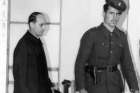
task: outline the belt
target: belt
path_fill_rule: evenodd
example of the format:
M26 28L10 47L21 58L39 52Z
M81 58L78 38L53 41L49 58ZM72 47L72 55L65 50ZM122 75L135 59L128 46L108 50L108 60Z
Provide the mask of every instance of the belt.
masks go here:
M105 71L110 72L114 72L118 71L118 69L117 65L111 66L110 65L108 66L99 67L90 65L86 65L85 70L87 72L93 72L91 71L100 72L104 72Z
M112 66L108 65L110 66L99 67L90 65L86 65L85 67L85 71L90 74L94 81L94 84L97 84L97 79L96 81L97 78L96 73L101 72L106 72L104 71L109 72L114 72L118 71L118 69L117 65Z
M105 71L110 72L116 72L118 69L117 65L113 66L109 66L101 67L93 67L93 69L97 72L101 72Z

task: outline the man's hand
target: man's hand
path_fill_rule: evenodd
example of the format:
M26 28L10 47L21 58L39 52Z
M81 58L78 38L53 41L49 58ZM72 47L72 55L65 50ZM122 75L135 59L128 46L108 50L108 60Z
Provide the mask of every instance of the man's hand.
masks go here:
M81 93L88 93L85 89L81 89L80 92Z
M52 83L52 85L51 89L53 93L60 93L60 91L58 89L58 84Z

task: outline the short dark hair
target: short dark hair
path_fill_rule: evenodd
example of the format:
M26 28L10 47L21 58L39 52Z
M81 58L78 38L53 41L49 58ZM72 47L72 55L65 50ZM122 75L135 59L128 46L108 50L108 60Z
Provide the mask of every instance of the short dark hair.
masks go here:
M109 7L109 4L105 3L107 4L104 4L103 8L104 12L108 12L107 11Z
M108 12L107 11L110 5L106 3L107 4L104 4L103 8L104 12ZM119 10L120 15L121 13L123 12ZM111 5L111 7L112 7L112 6ZM116 8L115 7L115 9L116 9Z
M43 15L43 13L41 12L35 12L31 13L28 19L28 24L30 27L30 22L34 22L35 24L36 20L36 17L39 15Z

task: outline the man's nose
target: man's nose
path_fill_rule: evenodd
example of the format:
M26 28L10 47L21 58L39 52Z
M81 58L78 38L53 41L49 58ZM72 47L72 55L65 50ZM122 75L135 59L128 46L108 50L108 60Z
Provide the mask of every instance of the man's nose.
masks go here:
M118 20L118 15L116 14L113 15L113 20L116 21Z
M115 14L114 12L113 18L115 19L117 16L116 12Z
M44 31L46 29L46 25L43 25L42 28Z

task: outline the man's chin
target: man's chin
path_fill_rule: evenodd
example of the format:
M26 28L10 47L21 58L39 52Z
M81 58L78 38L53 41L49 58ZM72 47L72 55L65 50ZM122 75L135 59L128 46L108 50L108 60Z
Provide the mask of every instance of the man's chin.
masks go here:
M117 25L115 24L114 24L109 25L113 28Z

